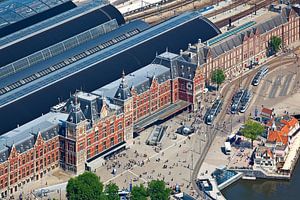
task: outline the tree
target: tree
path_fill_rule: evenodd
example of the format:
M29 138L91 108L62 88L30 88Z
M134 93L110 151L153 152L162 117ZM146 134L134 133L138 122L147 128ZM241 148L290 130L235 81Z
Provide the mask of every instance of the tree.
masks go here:
M223 83L225 79L225 75L223 70L221 69L217 69L212 72L211 81L216 84L217 84L217 85L219 89L219 85Z
M103 199L108 200L119 200L120 198L118 193L119 191L119 187L114 183L109 183L109 184L105 186L105 188L104 193L106 193L102 196L101 200Z
M272 36L269 42L269 55L272 55L277 53L281 48L282 43L282 39L280 37L276 36Z
M253 149L253 141L257 139L257 137L263 133L265 129L264 126L259 123L249 119L250 120L247 120L244 127L241 131L244 136L249 139L251 139L251 144Z
M131 193L131 195L130 199L133 200L147 200L147 198L148 194L146 189L142 184L139 186L133 186Z
M148 185L148 193L149 195L151 200L168 200L171 192L171 190L165 186L165 182L161 180L152 180Z
M100 200L101 195L103 190L103 184L98 177L94 174L90 172L86 172L74 178L72 178L68 181L67 188L67 198L70 200L92 200L90 199L96 200Z

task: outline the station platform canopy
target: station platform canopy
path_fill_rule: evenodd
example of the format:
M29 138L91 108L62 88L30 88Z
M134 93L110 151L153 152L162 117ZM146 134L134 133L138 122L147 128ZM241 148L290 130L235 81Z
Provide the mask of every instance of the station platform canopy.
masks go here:
M43 20L76 7L76 6L72 1L68 0L5 0L0 3L0 37L2 37L29 26Z

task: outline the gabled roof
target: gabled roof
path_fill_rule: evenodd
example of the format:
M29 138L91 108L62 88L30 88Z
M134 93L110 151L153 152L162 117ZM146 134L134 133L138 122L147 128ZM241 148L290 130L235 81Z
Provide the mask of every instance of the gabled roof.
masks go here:
M66 120L69 114L59 113L50 112L46 114L17 128L4 134L0 136L0 163L6 161L10 153L12 147L14 144L18 153L22 153L32 148L35 143L38 134L40 133L43 139L47 140L58 135L58 124L62 121Z
M256 150L256 154L261 154L261 156L267 155L268 157L273 158L273 153L271 148L269 147L263 146L259 146Z
M140 94L148 90L149 90L151 83L152 78L154 77L159 81L157 82L161 83L169 79L170 77L169 72L170 74L170 69L160 64L156 64L152 63L144 67L125 76L124 78L126 81L127 86L126 89L126 93L129 92L130 94L130 88L134 88L137 93ZM122 81L122 79L119 79L106 85L92 92L93 94L101 96L104 96L108 98L115 99L116 97L117 92L120 91L120 84ZM126 95L123 93L121 93L121 95ZM128 86L128 91L127 89Z
M264 109L263 107L261 113L266 114L271 116L273 112L272 110L264 107Z
M268 137L267 140L270 141L275 141L279 143L281 143L285 145L289 144L288 143L288 133L287 133L280 131L274 130L276 131L269 131Z
M280 14L279 14L277 15L276 15L270 19L262 23L259 23L259 24L255 26L259 31L262 34L266 32L271 30L272 29L281 25L282 24L286 23L288 21L287 18L286 18Z
M15 147L18 153L22 153L30 149L34 146L35 140L34 135L29 136L26 140L25 140L20 143L15 145Z

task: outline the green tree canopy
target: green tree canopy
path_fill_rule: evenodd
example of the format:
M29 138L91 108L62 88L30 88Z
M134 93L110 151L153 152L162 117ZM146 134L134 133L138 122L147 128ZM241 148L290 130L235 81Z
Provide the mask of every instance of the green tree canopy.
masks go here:
M72 178L68 181L67 188L67 198L70 200L92 200L90 199L96 200L100 200L101 194L103 190L103 184L98 177L94 174L90 172L86 172L74 178Z
M223 83L225 79L225 75L223 70L221 69L217 69L212 72L211 81L219 86L219 85Z
M281 48L282 43L282 39L280 37L276 36L272 36L269 42L269 47L272 49L270 50L274 52L272 53L277 53Z
M257 137L263 133L265 129L264 126L259 123L249 119L250 120L247 120L244 127L241 131L244 136L249 139L251 139L251 142L253 148L253 140L257 139Z
M109 200L119 200L120 198L118 193L119 189L119 187L114 183L110 183L105 186L104 194L101 199L102 200L102 199Z
M172 191L168 188L166 188L165 182L161 180L152 180L148 185L148 193L150 197L151 200L168 200L171 192Z
M140 186L133 186L131 193L131 195L130 199L133 200L147 200L147 196L148 196L146 188L141 184Z

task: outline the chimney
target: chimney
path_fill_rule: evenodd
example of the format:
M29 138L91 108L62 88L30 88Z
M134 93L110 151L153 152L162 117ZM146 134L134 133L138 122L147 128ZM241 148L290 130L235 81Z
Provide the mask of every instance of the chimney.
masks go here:
M276 129L276 127L275 120L273 120L272 129L274 132Z
M200 39L198 39L198 43L201 44L202 42L202 40Z
M188 44L188 48L190 51L191 47L191 43Z
M183 55L183 51L184 50L180 49L180 55Z
M229 18L229 29L232 25L232 20L233 19Z

